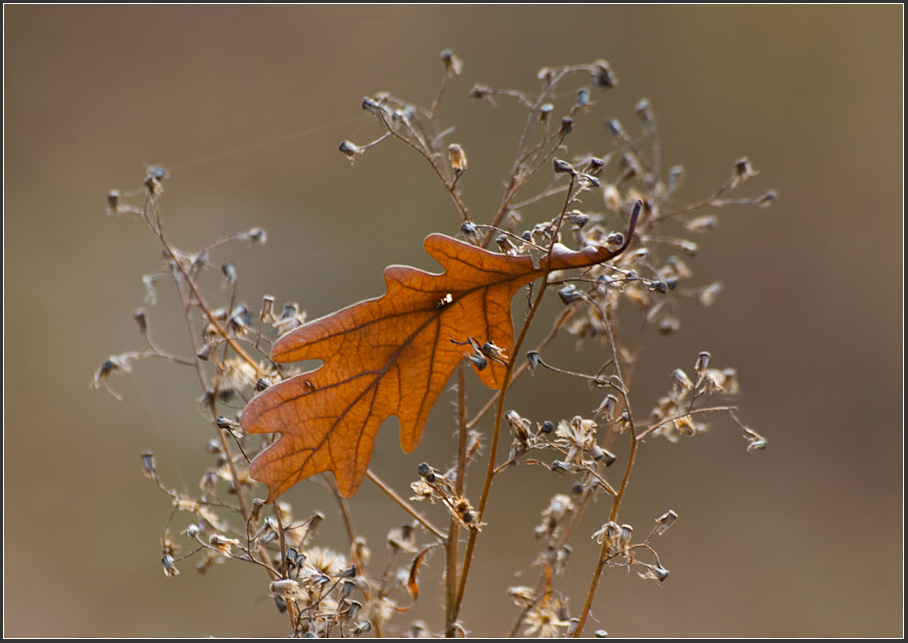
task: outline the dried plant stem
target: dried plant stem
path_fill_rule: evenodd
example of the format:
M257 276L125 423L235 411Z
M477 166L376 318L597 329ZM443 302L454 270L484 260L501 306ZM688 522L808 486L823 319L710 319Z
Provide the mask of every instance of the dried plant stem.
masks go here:
M233 349L239 357L253 368L258 376L265 375L258 363L248 355L245 351L223 327L214 315L211 309L207 304L199 289L172 247L167 241L161 224L157 209L156 200L149 189L148 197L155 215L156 224L147 219L167 252L174 265L180 272L192 292L195 302L203 312L205 316L216 331Z
M446 534L433 525L421 514L410 505L405 499L400 496L374 473L369 469L366 473L366 477L403 509L414 518L431 533L444 542L447 538Z
M457 569L460 529L459 523L452 517L449 524L448 535L446 546L446 556L445 579L446 583L445 636L452 637L456 636L454 609L457 592ZM462 361L457 367L458 455L455 479L455 493L459 496L464 495L467 442L467 434L465 388L465 366Z
M490 492L492 481L495 475L497 450L504 411L504 405L514 371L515 357L519 355L528 331L544 297L548 284L547 276L542 283L523 324L519 335L515 342L512 354L507 362L499 396L490 448L487 470L482 492L477 510L477 522L481 523ZM467 543L461 575L452 615L452 621L457 619L462 601L471 564L475 545L479 530L471 530ZM557 220L552 238L556 238L568 206L572 199L573 177L564 204ZM554 242L550 245L544 264L548 271L551 264L551 259L554 246Z

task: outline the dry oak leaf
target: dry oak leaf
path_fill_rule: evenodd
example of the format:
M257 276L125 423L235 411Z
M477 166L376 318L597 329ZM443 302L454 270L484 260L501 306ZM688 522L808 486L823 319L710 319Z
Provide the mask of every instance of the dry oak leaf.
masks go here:
M531 257L497 254L437 233L425 238L425 251L445 268L444 274L434 274L404 266L390 266L384 272L387 294L354 305L301 326L280 338L272 348L272 358L280 363L314 359L323 360L323 366L274 385L257 395L241 414L241 425L249 433L281 433L281 437L254 459L249 473L269 487L269 503L301 480L323 471L333 471L341 495L352 498L364 479L380 425L393 414L399 419L401 448L408 454L418 445L430 411L459 362L470 352L469 337L480 343L491 342L510 356L514 341L510 304L517 290L553 270L586 267L609 260L625 250L631 239L640 205L636 205L623 246L614 251L603 246L574 251L555 243L549 264L534 268ZM477 373L482 382L492 389L501 388L506 366L489 359L488 366Z

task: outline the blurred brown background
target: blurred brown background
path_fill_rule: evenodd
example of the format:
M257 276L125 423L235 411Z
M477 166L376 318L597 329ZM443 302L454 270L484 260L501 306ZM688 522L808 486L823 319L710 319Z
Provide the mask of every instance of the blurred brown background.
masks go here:
M381 89L428 104L440 81L439 51L450 46L466 63L442 113L471 157L463 186L475 219L495 209L523 117L504 100L495 110L465 97L474 82L533 90L540 66L609 60L619 79L618 88L594 95L597 110L570 142L574 153L609 149L601 121L615 115L631 127L636 100L649 97L658 118L666 165L685 164L688 178L678 199L693 200L711 193L745 154L762 173L741 192L780 191L773 209L727 208L693 265L701 282L720 278L727 288L712 309L687 308L679 334L651 342L635 405L647 410L678 365L690 371L698 350L711 350L715 364L737 366L744 389L741 418L770 440L767 452L747 455L737 430L718 418L710 434L674 445L652 440L642 449L622 517L645 533L653 517L673 508L682 519L657 545L671 578L662 586L613 569L606 574L593 610L602 628L621 636L901 636L903 591L902 398L902 8L872 7L317 7L5 7L4 392L4 634L15 636L254 636L287 634L259 571L231 563L200 577L187 563L177 579L162 574L158 540L169 502L140 473L139 453L153 448L164 479L187 491L197 486L211 429L195 405L197 382L177 366L146 362L111 383L125 401L87 387L94 371L107 355L143 347L130 315L144 300L141 276L157 268L161 250L139 222L105 216L105 194L140 187L146 163L171 167L164 207L170 237L188 251L226 234L261 225L271 233L265 248L237 246L213 259L236 262L243 298L256 305L263 293L301 302L312 318L381 292L381 268L393 262L435 269L420 245L430 231L456 232L458 219L423 159L391 141L371 150L352 167L336 148L345 137L363 144L379 132L358 103ZM483 533L463 618L476 635L504 635L516 612L503 590L536 578L512 576L536 556L532 529L551 494L570 484L535 468L503 477L488 511L501 519ZM412 457L400 455L393 421L383 432L372 466L403 490L419 461L446 462L452 445L448 410L434 413L423 444ZM598 393L560 393L561 379L536 377L513 405L528 417L556 419L597 405ZM570 574L557 582L579 611L596 545L588 538L608 512L600 502L578 533ZM352 504L377 556L383 556L383 527L402 521L368 482ZM300 515L316 507L328 514L320 544L347 547L335 506L324 493L305 483L287 494ZM170 289L164 288L150 321L161 344L186 352ZM440 629L442 613L431 594L411 616ZM564 341L565 361L573 359L572 342Z

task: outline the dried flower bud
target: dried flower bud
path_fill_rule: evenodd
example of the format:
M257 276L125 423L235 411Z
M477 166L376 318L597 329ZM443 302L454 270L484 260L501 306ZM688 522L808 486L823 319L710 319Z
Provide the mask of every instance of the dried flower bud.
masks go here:
M136 322L139 328L140 332L144 335L147 331L147 323L146 312L144 308L140 308L133 313L133 318Z
M711 356L709 352L705 351L699 352L699 354L695 364L695 370L697 373L701 373L707 370L709 362Z
M156 477L156 467L153 452L149 451L146 451L141 454L143 475L147 478L154 480Z
M704 306L709 306L713 304L722 288L721 282L716 282L702 290L699 297L700 303Z
M526 356L528 363L528 367L532 373L538 365L539 361L539 355L538 351L529 351Z
M233 284L235 283L237 278L235 269L233 265L229 263L222 265L222 271L226 278L228 283Z
M622 126L620 122L616 119L610 119L604 124L608 132L613 136L620 139L626 139L627 135Z
M641 578L649 580L656 580L663 583L670 573L666 569L658 565L653 565L645 564L646 572L638 572L638 574Z
M461 231L468 239L474 243L478 243L480 238L477 226L473 223L469 221L465 221L461 227Z
M542 424L540 428L540 434L551 434L555 429L554 425L551 421L546 420Z
M460 75L462 71L463 65L462 61L449 49L446 49L440 53L440 57L443 63L445 71L450 75Z
M506 412L505 417L509 425L511 430L515 437L521 444L526 445L529 439L529 430L531 426L531 422L527 419L522 417L514 410L510 410Z
M757 206L763 208L770 206L776 199L778 195L775 190L770 190L765 194L757 200Z
M179 570L176 568L174 559L172 555L167 554L162 557L162 563L164 570L165 576L175 576L179 574Z
M569 284L558 291L559 297L565 305L569 305L583 298L581 293L577 291L575 286L573 284Z
M509 255L516 255L516 248L511 242L506 235L499 235L496 239L496 243L501 251L502 252Z
M594 637L597 638L607 638L608 634L606 630L602 629L599 629L594 632Z
M569 173L573 174L575 171L571 165L565 161L560 159L554 159L553 164L555 173Z
M480 84L476 84L469 92L469 96L473 98L483 99L493 94L495 90L488 86Z
M693 388L693 384L686 374L682 369L675 369L672 375L673 377L675 387L679 390L690 390Z
M546 103L539 107L539 118L540 122L546 122L552 113L554 109L554 105L551 103Z
M252 504L252 510L250 513L249 521L254 524L258 524L261 518L262 513L265 502L262 498L254 498Z
M684 223L685 229L691 232L699 233L703 233L716 228L718 224L718 218L714 215L702 215Z
M562 118L561 125L559 132L560 136L566 136L572 132L573 128L573 120L570 116L566 116Z
M583 213L578 210L574 210L569 213L566 216L568 220L579 228L583 228L587 224L589 220L589 216Z
M592 81L595 85L606 89L613 87L618 83L608 62L604 60L597 60L590 72Z
M758 174L754 171L747 157L744 157L735 162L734 171L734 177L733 182L736 184L743 182L752 177Z
M463 174L467 169L468 164L466 155L462 148L459 144L453 143L448 146L448 157L452 168L457 176Z
M363 110L368 111L373 114L377 116L381 116L383 109L382 105L374 99L368 97L364 97L362 101L362 106Z
M576 101L575 106L581 109L589 104L590 100L590 96L589 91L585 88L581 88L577 93Z
M254 227L246 233L247 237L252 243L259 244L264 244L267 239L267 235L265 230L258 227Z
M616 456L608 450L602 448L597 444L594 443L590 450L592 456L595 461L600 461L604 462L606 467L612 466L616 460Z
M677 513L672 510L669 510L656 519L657 524L653 532L653 535L660 535L664 533L675 523L678 518Z
M601 158L595 157L590 157L583 171L583 172L592 176L598 176L604 167L605 163Z
M119 204L120 193L116 190L111 190L107 196L107 213L110 215L116 214L118 210Z

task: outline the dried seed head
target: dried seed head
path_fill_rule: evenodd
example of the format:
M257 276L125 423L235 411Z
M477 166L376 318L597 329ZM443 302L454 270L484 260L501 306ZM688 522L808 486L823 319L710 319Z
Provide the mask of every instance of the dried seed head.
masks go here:
M147 478L154 480L156 476L156 467L153 452L149 451L146 451L141 454L143 475Z
M479 242L480 238L477 226L473 223L469 221L465 221L461 227L461 231L469 240L475 244Z
M613 136L620 139L626 139L627 135L622 126L620 122L616 119L610 119L604 124L608 132Z
M605 245L610 248L619 248L624 245L625 238L623 233L619 232L612 232L606 237L605 241Z
M592 176L598 176L604 167L606 163L601 158L595 157L590 157L583 171L588 174Z
M228 283L232 284L236 283L237 278L235 269L233 265L229 263L222 265L222 271Z
M576 288L573 284L569 284L558 291L559 297L565 305L569 305L583 298L582 294L576 290Z
M702 290L699 297L700 303L704 306L711 306L715 301L722 288L722 284L720 282L716 282Z
M516 248L511 242L506 235L499 235L496 239L496 243L501 251L502 252L508 255L516 255Z
M467 169L468 163L466 155L462 148L459 144L453 143L448 146L448 156L450 164L456 175L458 176L464 173Z
M551 434L555 429L554 424L550 421L547 420L542 423L539 430L541 434Z
M594 442L590 449L593 459L598 462L600 461L604 462L606 467L612 466L616 460L616 456L608 450L602 448Z
M449 49L445 49L440 55L445 70L448 75L460 75L462 71L463 65L462 61Z
M583 228L587 224L589 220L589 216L585 214L578 210L574 210L569 213L566 216L568 220L579 228Z
M664 533L675 523L678 518L677 513L672 510L669 510L656 519L656 527L653 533L655 535L660 535Z
M576 102L575 104L577 108L581 109L589 105L590 100L590 96L589 91L585 88L581 88L577 93Z
M538 365L539 361L539 355L538 351L529 351L526 356L528 363L528 367L532 374Z
M715 229L718 224L718 218L714 215L702 215L684 223L685 229L691 232L702 233Z
M139 308L141 309L136 310L133 317L137 324L141 333L144 335L147 331L147 323L146 312L144 308Z
M528 443L531 424L530 420L522 417L514 410L510 410L506 412L505 417L516 440L525 446Z
M111 190L107 196L107 211L108 215L112 215L117 213L119 205L120 194L118 190Z
M594 637L597 638L607 638L608 634L606 630L602 629L599 629L594 632Z
M554 109L554 105L551 103L546 103L539 107L539 120L542 122L546 122L552 113Z
M743 157L735 162L733 182L736 185L743 182L752 177L757 175L757 171L754 171L748 158L747 157Z
M663 583L670 573L666 569L658 565L643 564L647 571L643 572L638 572L638 574L641 578L649 580L656 580Z
M686 374L682 369L675 369L672 375L676 390L683 391L691 390L693 388L693 384Z
M179 570L176 568L175 563L173 556L169 554L165 554L162 559L162 563L164 570L165 576L175 576L179 574Z
M480 84L476 84L469 92L469 96L473 98L482 99L486 98L495 93L494 89L488 86Z
M695 370L697 373L701 373L707 370L709 362L711 356L709 352L705 351L699 352L699 354L695 364Z
M364 97L362 101L362 106L363 110L367 111L375 115L380 117L383 112L383 108L381 104L377 101L373 99L368 97Z
M777 198L777 193L775 190L771 190L758 199L757 203L758 207L764 208L770 206Z
M555 173L568 173L573 174L575 171L573 167L567 162L563 160L559 159L554 159L553 164Z
M604 60L597 60L590 71L592 81L595 85L606 89L613 87L618 83L608 62Z
M570 116L566 116L562 118L561 125L559 132L560 136L566 136L572 132L573 128L573 120Z

